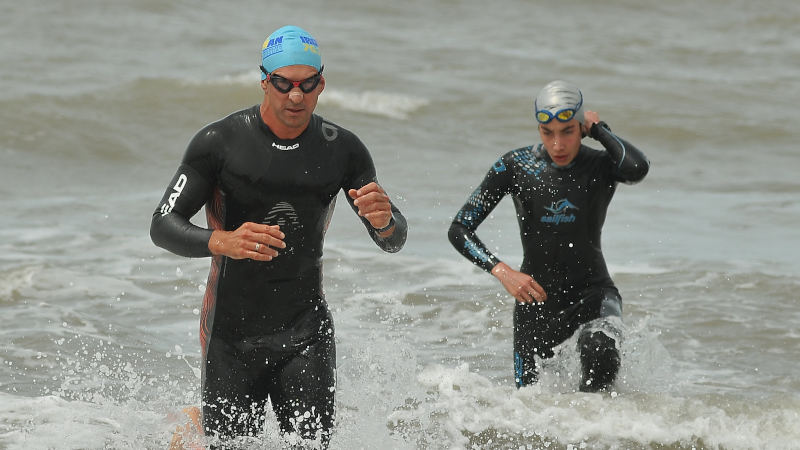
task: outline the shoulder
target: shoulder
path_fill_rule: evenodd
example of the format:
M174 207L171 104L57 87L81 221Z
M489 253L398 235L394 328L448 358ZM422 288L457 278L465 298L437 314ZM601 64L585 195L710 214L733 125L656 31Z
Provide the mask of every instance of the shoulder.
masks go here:
M576 173L580 173L595 179L606 179L612 176L616 165L607 151L595 149L584 145L582 145L580 152L573 169Z
M258 113L258 104L256 106L237 111L206 125L197 132L194 139L208 139L223 138L235 130L240 130L243 128L254 128L258 126L258 120L260 120Z
M591 165L604 164L611 161L610 154L606 151L593 148L582 144L579 155L582 161L586 164Z
M371 161L371 156L368 149L355 133L317 115L313 115L309 126L313 131L314 135L318 137L313 139L329 151L350 161Z
M194 136L191 140L186 150L184 157L184 162L190 163L200 160L216 160L223 157L224 150L230 142L231 138L243 129L253 128L258 126L258 115L253 113L253 107L232 113L225 117L210 123L201 128Z
M600 159L608 157L608 155L606 151L593 148L586 145L582 144L580 150L582 157L589 159Z
M350 144L354 142L361 142L353 132L318 115L313 114L310 122L309 127L315 134L319 134L325 141L338 144Z
M523 147L509 151L501 158L511 161L527 161L531 160L542 159L542 150L540 145L533 145L529 146Z
M514 173L521 172L528 173L539 172L545 168L547 163L544 157L545 152L540 145L532 145L512 150L503 155L495 165L501 164Z

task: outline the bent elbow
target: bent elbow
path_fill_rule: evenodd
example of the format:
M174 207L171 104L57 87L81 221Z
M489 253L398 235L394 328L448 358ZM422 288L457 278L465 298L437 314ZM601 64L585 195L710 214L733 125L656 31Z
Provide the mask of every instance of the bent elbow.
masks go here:
M631 179L630 177L632 183L637 183L644 179L649 172L650 165L649 162L645 162L637 165L633 169L631 175Z
M153 214L150 226L149 233L151 240L153 244L159 247L164 248L162 236L163 237L164 232L162 231L163 225L161 219L161 214L157 212Z
M465 234L465 226L458 222L453 221L450 226L448 230L448 239L453 247L458 249L460 242L463 242L463 237Z

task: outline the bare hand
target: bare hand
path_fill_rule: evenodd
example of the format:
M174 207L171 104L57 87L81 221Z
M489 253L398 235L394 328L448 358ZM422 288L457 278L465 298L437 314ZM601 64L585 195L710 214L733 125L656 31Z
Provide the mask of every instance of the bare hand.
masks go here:
M246 222L234 231L214 230L208 244L209 249L213 255L222 255L237 259L247 258L260 261L270 261L279 254L276 248L285 248L286 244L283 240L285 236L280 230L278 225L269 225Z
M388 226L392 216L390 199L381 187L376 182L372 182L357 190L353 189L348 190L348 195L354 200L354 204L358 209L358 215L367 219L373 228L379 229Z
M599 115L593 111L588 110L584 112L584 122L581 127L584 136L589 136L591 128L594 124L599 122Z
M547 298L545 291L530 275L515 270L504 263L500 262L493 268L491 272L503 285L508 292L520 303L531 303L535 302L540 303L544 302Z

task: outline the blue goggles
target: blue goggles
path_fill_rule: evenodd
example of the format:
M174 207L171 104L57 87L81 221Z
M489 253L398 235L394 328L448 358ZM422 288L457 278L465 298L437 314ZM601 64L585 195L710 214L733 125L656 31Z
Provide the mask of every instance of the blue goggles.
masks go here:
M545 109L539 109L535 102L535 115L538 122L542 124L546 124L550 122L554 119L556 119L561 122L566 122L572 119L580 108L581 108L583 99L581 94L581 101L573 108L565 108L553 113Z

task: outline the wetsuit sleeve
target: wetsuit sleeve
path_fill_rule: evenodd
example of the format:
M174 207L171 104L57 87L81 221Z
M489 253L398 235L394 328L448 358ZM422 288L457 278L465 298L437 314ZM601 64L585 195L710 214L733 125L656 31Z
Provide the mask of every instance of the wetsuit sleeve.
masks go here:
M641 181L647 174L649 170L649 161L645 155L638 149L628 142L617 136L613 133L605 122L601 121L592 125L590 132L591 137L599 141L607 151L611 159L613 166L614 176L618 181L631 184Z
M342 187L345 197L353 210L357 212L358 208L354 205L353 200L348 194L349 189L358 189L371 182L377 182L375 167L370 154L362 142L353 135L354 143L357 149L353 157L346 181ZM394 224L394 231L389 236L381 237L366 218L360 217L372 240L384 251L391 253L397 252L404 246L407 236L407 221L398 208L392 202L391 207Z
M183 160L152 217L150 232L151 238L156 245L181 256L190 257L199 257L212 256L207 245L213 230L194 225L189 221L211 197L214 186L215 172L213 161L213 154L215 133L204 130L193 139L186 151Z
M474 264L490 273L493 267L501 261L485 246L479 238L475 231L501 200L509 191L510 187L513 183L513 177L501 158L487 174L482 182L470 196L466 202L456 215L449 229L448 237L455 249Z

